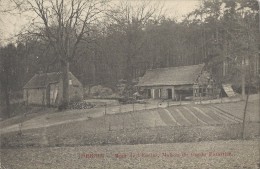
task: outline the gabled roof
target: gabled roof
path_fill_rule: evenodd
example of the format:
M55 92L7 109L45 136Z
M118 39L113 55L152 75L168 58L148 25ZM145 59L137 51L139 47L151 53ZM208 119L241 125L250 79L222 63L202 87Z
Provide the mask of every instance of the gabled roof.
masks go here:
M46 88L49 84L58 83L62 77L62 73L60 72L54 72L50 73L44 73L36 74L28 81L24 87L25 88ZM71 79L72 75L73 76L71 72L69 72L69 78Z
M204 64L201 64L197 65L185 66L177 67L173 67L154 69L146 71L145 75L141 78L137 86L164 86L177 85L194 84L199 75L202 71L204 66Z

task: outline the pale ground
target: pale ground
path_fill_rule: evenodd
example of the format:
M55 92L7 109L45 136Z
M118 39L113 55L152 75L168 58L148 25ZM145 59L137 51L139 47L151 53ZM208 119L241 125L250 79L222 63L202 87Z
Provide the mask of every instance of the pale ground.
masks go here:
M259 140L247 140L243 141L220 141L208 142L186 143L161 144L133 145L94 146L65 147L43 148L28 148L6 149L1 150L2 157L1 158L2 168L7 169L56 169L54 168L63 169L91 169L89 168L112 169L173 169L177 168L188 169L241 169L258 169L257 164L259 161ZM93 154L102 154L99 156L93 157ZM115 158L118 153L120 158ZM164 152L169 156L164 156ZM210 151L213 155L210 155Z
M47 169L51 168L66 169L94 168L129 169L135 168L144 169L172 169L179 168L188 169L192 168L201 169L221 168L248 169L258 169L257 164L260 160L259 155L259 136L258 139L248 140L199 142L189 143L156 144L132 145L117 145L95 146L56 147L46 147L34 148L30 147L16 148L1 148L1 169ZM241 117L241 113L244 106L244 102L202 105L191 104L183 106L175 106L167 107L167 101L159 105L153 103L145 105L135 105L134 109L136 113L123 113L133 110L133 105L122 105L121 107L115 106L104 108L99 108L84 110L72 110L47 114L42 114L24 122L21 127L25 130L32 128L39 128L49 126L53 126L67 123L76 124L89 118L95 118L95 120L88 120L84 128L93 129L92 127L85 127L94 123L93 126L100 125L97 121L106 117L107 121L111 120L114 124L120 127L123 118L130 119L149 127L158 126L170 126L174 124L197 123L203 124L203 122L214 123L220 119L225 120L229 123L233 122L231 116L237 116L234 122ZM259 101L257 95L250 99L248 113L249 120L259 122L259 107L255 107ZM4 133L19 130L19 124L8 125L8 120L0 122L0 126L4 126L0 131ZM212 112L214 105L216 113L220 109L231 114L230 117L220 115L215 117ZM114 116L104 116L105 112L108 114L113 114L122 113ZM131 125L129 120L125 120L125 126ZM90 158L94 154L102 154L98 157ZM73 132L73 127L69 125L69 132ZM114 154L120 154L120 158L116 158ZM151 109L148 111L138 111L136 110ZM200 121L194 119L195 116L199 117ZM211 151L216 156L209 156ZM182 115L179 111L183 112L183 117L178 115ZM169 155L167 158L163 153ZM159 109L152 108L163 107ZM174 104L180 104L175 102Z

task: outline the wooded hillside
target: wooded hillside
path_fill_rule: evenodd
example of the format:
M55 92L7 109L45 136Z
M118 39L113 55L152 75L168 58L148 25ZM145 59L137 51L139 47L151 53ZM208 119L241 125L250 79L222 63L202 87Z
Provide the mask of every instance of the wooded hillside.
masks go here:
M93 21L85 22L77 24L76 17L72 22L76 24L74 27L65 22L57 23L51 21L46 29L46 25L31 27L20 34L16 44L10 44L7 46L2 46L0 51L1 61L1 83L2 91L20 91L25 83L36 73L40 71L46 72L61 71L63 61L68 62L70 71L85 85L96 85L100 84L113 87L117 84L120 79L124 79L129 82L143 75L147 69L197 64L205 63L213 73L215 77L219 82L236 82L241 73L241 63L246 62L250 62L248 70L254 82L259 71L259 6L256 0L208 0L202 2L201 6L189 14L181 22L163 15L163 7L150 1L145 1L136 7L126 1L122 1L117 7L110 8L108 7L104 10L100 10L101 6L96 6L97 10L92 15L96 15L99 11L102 12L102 17L98 17ZM61 41L65 46L64 52L68 57L60 56L59 49L64 46L57 43ZM68 42L59 37L59 41L55 41L57 30L59 34L70 39ZM80 24L87 24L83 33L78 31ZM78 44L75 48L65 47L72 43ZM68 9L72 9L69 3L64 5L68 5ZM72 0L72 5L78 1ZM45 10L43 4L40 9ZM64 8L57 8L58 12ZM39 17L45 16L44 12ZM41 0L35 0L36 4ZM80 41L76 40L80 35ZM59 13L56 13L59 20ZM107 2L100 1L102 4ZM67 34L61 31L66 31Z

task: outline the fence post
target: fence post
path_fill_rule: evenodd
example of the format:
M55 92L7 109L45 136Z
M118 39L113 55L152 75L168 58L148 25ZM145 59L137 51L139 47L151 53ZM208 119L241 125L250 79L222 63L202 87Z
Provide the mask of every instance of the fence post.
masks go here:
M199 93L200 101L200 105L202 101L201 94L201 93Z
M222 104L222 91L220 94L221 102Z
M19 131L18 133L21 137L22 135L22 124L24 123L20 122L19 125Z
M123 119L123 129L125 129L124 118Z
M106 118L107 117L103 116L104 118L103 122L104 120L104 125L106 129Z
M182 97L181 93L180 96L180 104L181 106Z
M106 112L107 104L105 104L105 114L106 116Z
M247 109L248 105L249 94L248 92L246 99L244 110L243 115L242 131L242 139L245 139L245 130L246 116Z

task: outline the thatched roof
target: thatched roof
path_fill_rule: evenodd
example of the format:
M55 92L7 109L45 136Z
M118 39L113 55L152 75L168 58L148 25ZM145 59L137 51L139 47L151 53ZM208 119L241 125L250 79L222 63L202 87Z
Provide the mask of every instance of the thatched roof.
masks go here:
M44 73L36 74L28 81L24 87L25 88L46 88L49 84L58 83L62 77L62 73L60 72L54 72L50 73ZM71 72L69 72L69 78L71 79L72 75L73 76Z
M204 64L201 64L197 65L186 66L176 67L163 68L148 70L145 74L140 80L137 86L162 86L179 85L194 84L199 75L202 71L204 66Z

